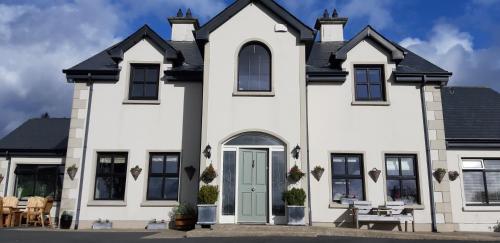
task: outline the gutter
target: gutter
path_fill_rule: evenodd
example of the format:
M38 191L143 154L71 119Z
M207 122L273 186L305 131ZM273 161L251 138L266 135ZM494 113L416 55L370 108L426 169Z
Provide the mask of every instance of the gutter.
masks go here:
M85 134L83 146L83 152L81 165L80 172L80 178L78 196L77 202L77 206L75 220L75 224L74 229L78 231L80 217L81 205L83 187L83 183L85 167L87 147L88 140L89 126L91 110L93 90L92 75L90 72L88 75L89 95L87 109L86 121L85 126Z
M420 88L421 103L424 129L425 143L426 150L427 168L428 179L429 191L430 201L431 219L432 231L437 233L436 212L434 194L433 182L431 153L429 137L427 117L426 106L426 101L424 88L427 81L427 75L423 75L423 81Z
M7 197L8 190L8 186L10 177L11 161L11 157L8 150L7 152L6 150L5 154L5 158L6 157L8 161L8 165L7 172L5 178L5 182L4 197Z
M307 168L308 174L307 178L308 192L307 199L308 197L308 212L309 226L312 226L312 219L311 190L311 181L310 176L311 178L310 171L311 171L310 166L310 159L309 138L309 131L308 120L309 122L308 113L308 87L307 82L305 86L305 91L306 119L305 118L306 126L306 134L307 152L306 150L307 156L306 154L307 160Z

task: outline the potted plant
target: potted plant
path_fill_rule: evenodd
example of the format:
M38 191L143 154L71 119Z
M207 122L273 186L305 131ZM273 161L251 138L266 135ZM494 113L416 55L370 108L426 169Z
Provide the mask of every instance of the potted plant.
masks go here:
M286 210L287 208L288 225L295 225L293 226L301 225L305 225L305 208L304 206L306 198L306 194L304 190L300 188L293 188L283 193L283 199L287 205Z
M208 184L212 182L217 176L217 174L212 164L211 164L202 172L201 177L201 179L204 183Z
M320 180L325 170L324 168L320 166L316 166L312 171L313 172L311 172L315 179L318 181Z
M298 182L305 174L305 172L304 174L296 164L295 166L290 169L288 177L290 181L292 181L294 183Z
M217 206L215 203L217 202L218 196L219 191L217 186L207 185L203 185L200 189L198 196L198 224L204 226L208 226L216 224L216 212Z
M185 203L181 203L178 207L174 208L172 212L171 218L173 218L175 222L175 228L178 230L190 230L194 229L197 221L196 214L196 208L194 207L190 204Z
M65 211L64 211L61 216L60 218L59 227L61 229L69 229L71 228L73 216L72 213Z

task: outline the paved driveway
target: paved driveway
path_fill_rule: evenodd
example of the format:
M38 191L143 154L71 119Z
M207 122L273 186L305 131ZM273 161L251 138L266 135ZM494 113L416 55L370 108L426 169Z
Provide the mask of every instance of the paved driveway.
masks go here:
M194 238L172 239L150 239L155 233L141 232L143 233L121 232L71 232L49 231L9 230L2 229L0 232L0 243L48 243L116 243L155 242L192 243L196 242L209 243L255 243L257 238L259 243L303 243L307 242L330 243L336 242L341 243L428 243L436 241L422 240L381 239L367 238L337 237L310 237L306 238L296 237L270 237L248 238ZM455 243L470 242L472 241L437 241L446 243Z

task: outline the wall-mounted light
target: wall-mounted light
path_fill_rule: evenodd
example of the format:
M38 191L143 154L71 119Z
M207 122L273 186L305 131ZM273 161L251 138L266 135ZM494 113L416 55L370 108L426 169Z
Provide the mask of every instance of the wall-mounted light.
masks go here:
M207 145L203 152L203 156L204 154L205 158L210 159L211 157L211 149L212 149L210 145Z
M292 151L293 158L298 159L300 154L301 147L298 145L296 145L296 146Z

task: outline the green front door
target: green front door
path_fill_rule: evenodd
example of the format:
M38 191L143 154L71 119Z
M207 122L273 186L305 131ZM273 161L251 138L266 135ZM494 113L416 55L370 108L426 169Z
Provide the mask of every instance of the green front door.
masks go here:
M238 223L266 223L267 221L267 171L267 166L268 154L266 150L260 150L240 149L239 174L239 196Z

